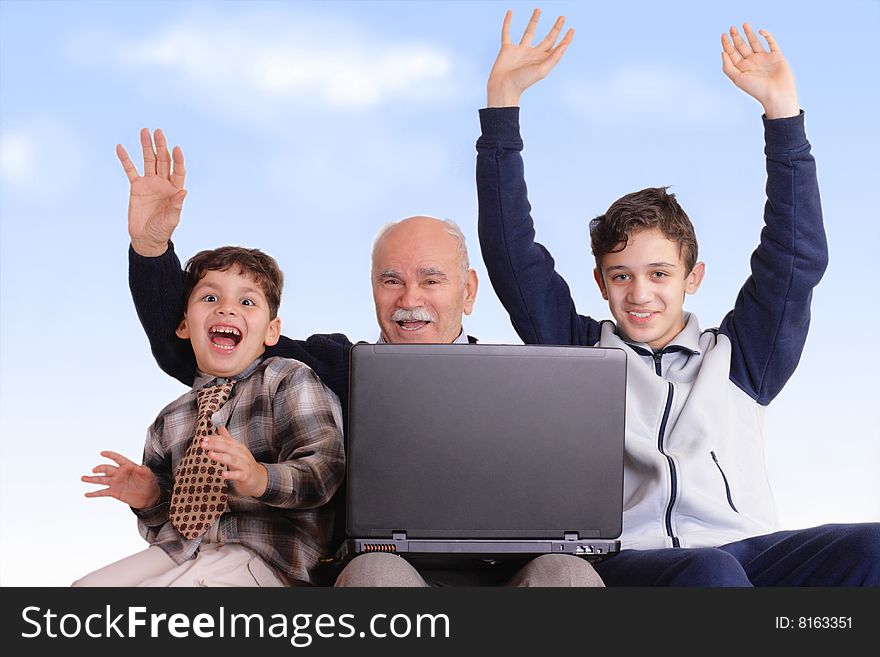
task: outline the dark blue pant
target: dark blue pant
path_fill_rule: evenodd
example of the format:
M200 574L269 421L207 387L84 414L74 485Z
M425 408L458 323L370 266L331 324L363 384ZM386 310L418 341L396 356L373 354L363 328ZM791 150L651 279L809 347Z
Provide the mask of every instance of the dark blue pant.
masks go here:
M707 587L744 586L880 586L880 523L860 523L856 524L830 524L802 530L783 531L747 539L714 548L670 548L647 550L625 550L596 564L595 569L607 586L702 586Z

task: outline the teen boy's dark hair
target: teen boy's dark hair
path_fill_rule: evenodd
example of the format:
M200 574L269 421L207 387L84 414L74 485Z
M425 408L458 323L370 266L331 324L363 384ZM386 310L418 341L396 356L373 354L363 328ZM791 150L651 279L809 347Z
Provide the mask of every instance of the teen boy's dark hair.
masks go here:
M593 219L589 224L592 252L596 260L596 266L601 272L601 259L603 255L622 251L626 246L629 236L641 231L658 228L666 238L677 243L679 247L679 254L685 266L685 274L689 274L697 262L698 246L694 228L690 220L675 198L675 194L667 193L667 187L645 189L628 194L615 201L604 214Z
M184 299L186 304L194 287L209 271L226 271L235 266L240 273L254 280L262 289L269 305L270 319L274 319L277 315L283 286L283 275L275 259L259 250L235 246L225 246L214 249L201 251L188 260L185 266Z

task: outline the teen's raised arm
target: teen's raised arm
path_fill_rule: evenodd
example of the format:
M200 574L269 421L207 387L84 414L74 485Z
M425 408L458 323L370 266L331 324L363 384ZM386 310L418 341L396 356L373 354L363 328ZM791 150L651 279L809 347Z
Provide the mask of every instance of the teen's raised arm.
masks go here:
M546 249L535 241L535 233L526 186L519 121L520 111L518 104L523 91L545 77L560 60L575 34L571 29L556 43L564 27L564 17L559 17L545 37L533 47L540 11L535 9L519 43L513 43L510 37L511 12L507 12L503 20L501 46L487 83L488 107L480 110L481 135L477 142L476 178L479 207L478 231L482 255L493 287L520 338L527 343L564 344L594 344L598 339L599 323L577 315L567 282L556 272L554 260Z
M766 30L758 31L768 44L766 49L757 35L746 22L743 26L745 40L734 26L721 36L723 71L735 85L760 103L764 110L764 127L767 174L764 224L759 244L751 258L751 273L738 294L733 310L721 322L720 331L729 337L732 345L730 379L759 403L767 404L779 393L798 365L810 326L812 293L824 274L829 259L814 159L805 133L804 116L799 107L794 76L774 37Z

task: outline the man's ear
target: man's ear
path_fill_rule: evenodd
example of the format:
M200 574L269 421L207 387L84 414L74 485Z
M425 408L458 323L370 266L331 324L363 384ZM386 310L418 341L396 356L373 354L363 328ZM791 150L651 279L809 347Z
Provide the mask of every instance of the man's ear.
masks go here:
M595 280L600 290L602 296L607 302L608 297L603 278L601 273L598 268L594 268L593 272Z
M473 269L469 269L466 275L465 292L465 297L463 311L465 315L470 315L472 312L476 297L478 286L478 279L476 271Z
M187 325L186 314L184 316L175 332L177 336L183 339L190 339L191 336Z
M280 329L281 321L279 317L275 317L269 323L264 341L264 346L273 346L277 344L280 338Z
M686 294L695 294L703 281L705 274L705 263L699 261L694 267L690 274L687 276L685 290Z

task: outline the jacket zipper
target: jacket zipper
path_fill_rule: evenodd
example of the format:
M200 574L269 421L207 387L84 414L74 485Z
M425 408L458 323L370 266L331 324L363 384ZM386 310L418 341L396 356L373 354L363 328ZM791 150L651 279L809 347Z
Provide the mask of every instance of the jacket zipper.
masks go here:
M670 495L664 516L666 532L672 542L673 547L680 547L680 541L674 534L671 523L673 508L677 498L677 473L671 457L664 452L663 440L672 405L674 390L673 384L668 381L668 393L658 437L658 450L666 459L669 467L670 479ZM662 369L661 360L663 351L652 354L656 374L662 377Z
M724 472L722 469L714 451L710 451L710 454L718 469L721 474L724 483L726 494L727 500L729 505L734 511L738 513L738 510L735 506L732 500L732 496L728 481Z
M671 520L673 508L677 498L677 473L673 462L670 456L665 453L663 445L663 439L672 404L674 388L672 383L668 381L668 394L660 429L658 437L658 450L667 460L669 466L670 478L670 496L665 515L665 522L667 534L672 540L673 547L680 547L680 542L677 536L675 536L672 529Z

